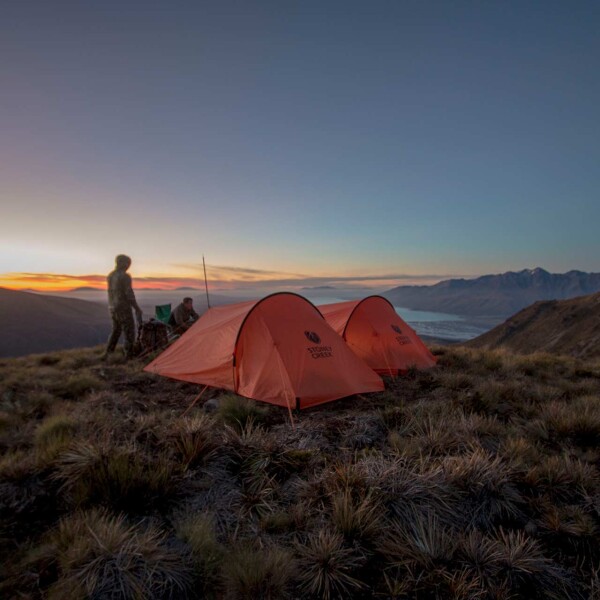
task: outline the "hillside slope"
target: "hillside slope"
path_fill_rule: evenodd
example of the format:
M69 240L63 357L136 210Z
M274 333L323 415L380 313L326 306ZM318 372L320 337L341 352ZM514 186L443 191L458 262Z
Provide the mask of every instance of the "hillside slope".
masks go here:
M0 357L14 357L32 353L44 352L54 350L96 345L105 342L110 332L110 320L106 306L94 302L43 295L0 288Z
M600 294L593 294L569 300L537 302L514 315L501 325L467 343L467 346L490 349L504 347L524 354L539 351L569 355L580 358L600 358Z
M557 300L571 298L600 291L600 273L588 273L573 270L563 274L552 274L540 268L483 276L472 280L456 279L446 280L431 286L401 286L390 290L382 294L396 305L412 309L427 310L476 317L498 317L505 318L538 300Z

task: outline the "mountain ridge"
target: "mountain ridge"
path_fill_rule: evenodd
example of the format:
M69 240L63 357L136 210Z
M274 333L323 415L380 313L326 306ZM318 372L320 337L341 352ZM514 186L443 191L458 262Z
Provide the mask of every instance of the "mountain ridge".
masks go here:
M396 305L411 309L427 310L474 317L495 317L499 319L506 318L536 301L543 300L561 300L593 293L600 291L600 273L589 273L577 270L571 270L561 274L552 274L540 267L532 269L485 275L472 279L449 279L430 286L398 286L381 294Z

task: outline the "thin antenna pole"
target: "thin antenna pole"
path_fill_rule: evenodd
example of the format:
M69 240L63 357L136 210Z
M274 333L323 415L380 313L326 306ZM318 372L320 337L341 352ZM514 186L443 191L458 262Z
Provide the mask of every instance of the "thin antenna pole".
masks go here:
M207 281L206 271L204 255L202 257L204 274L205 286L207 301L207 307L210 308L210 304L209 297Z

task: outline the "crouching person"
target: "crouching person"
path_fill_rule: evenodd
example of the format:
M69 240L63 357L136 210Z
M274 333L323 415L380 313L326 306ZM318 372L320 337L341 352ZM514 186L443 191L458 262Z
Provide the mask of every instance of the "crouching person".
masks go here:
M169 321L169 325L171 328L173 333L181 335L190 328L199 317L199 316L195 311L193 307L193 299L190 297L186 297L172 312Z

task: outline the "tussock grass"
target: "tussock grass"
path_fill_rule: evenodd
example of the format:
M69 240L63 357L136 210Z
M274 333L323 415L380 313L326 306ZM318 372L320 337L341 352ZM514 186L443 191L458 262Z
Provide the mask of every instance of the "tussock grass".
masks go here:
M268 407L259 405L257 402L231 394L221 395L219 406L217 412L217 416L227 424L241 431L250 422L257 424L265 420L268 411Z
M564 456L552 456L544 458L541 463L532 467L525 476L525 480L534 490L536 494L544 494L559 502L576 502L583 498L593 496L600 491L600 474L597 468L580 460Z
M194 513L180 516L175 525L176 535L188 545L191 551L192 560L195 568L196 577L207 594L217 583L224 555L224 549L217 538L213 519L206 513Z
M244 599L253 600L257 598L274 599L284 597L284 593L294 572L294 564L292 555L287 549L277 546L271 546L262 548L244 542L233 546L225 558L222 574L226 597L234 599Z
M444 470L449 481L459 490L461 495L459 512L469 526L484 529L490 529L493 525L508 521L510 522L522 517L521 505L525 502L512 479L513 475L509 466L503 463L500 458L491 456L479 448L467 455L459 457L450 457L444 460Z
M155 504L159 504L174 492L177 475L173 464L163 456L156 457L151 460L131 447L117 447L94 445L79 443L60 457L55 475L67 497L76 506L84 506L98 504L109 506L114 509L135 512L142 511Z
M77 513L63 520L46 537L45 543L32 551L25 560L25 567L46 574L54 570L55 576L48 576L47 597L52 598L178 598L188 596L192 581L191 572L179 554L167 546L164 534L155 528L145 529L128 525L122 516L113 516L106 512L96 511Z
M508 353L446 347L437 349L439 368L386 381L386 392L328 404L296 415L293 429L285 411L214 390L220 408L208 416L200 407L181 415L199 389L142 372L140 361L100 360L100 348L28 357L0 362L0 553L6 557L1 597L307 598L499 599L584 598L597 596L600 558L599 365L544 355L515 356Z
M17 422L17 420L13 414L4 411L0 411L0 434L14 427Z
M443 526L435 515L414 512L410 521L400 521L396 519L391 521L379 547L381 553L390 564L406 568L410 573L419 570L432 570L451 563L454 557L457 547L457 542L456 538L449 529Z
M82 371L75 374L73 374L63 381L58 380L52 389L53 393L62 398L76 400L80 399L90 392L100 390L104 388L104 384L99 378L89 371Z
M298 579L300 588L308 597L328 600L334 598L351 597L366 588L365 583L355 577L355 573L365 562L364 557L357 554L355 550L344 545L343 537L339 534L323 529L309 535L305 542L298 544L297 551L299 556L298 569Z
M600 447L600 401L597 395L580 397L568 404L555 401L547 405L541 413L541 419L548 433L547 436L549 440L569 443L576 446L584 447Z
M176 422L171 432L171 437L177 453L178 458L186 469L190 468L203 463L208 460L220 444L214 433L214 421L209 417L205 415L201 415L186 419L181 419Z
M37 466L37 460L34 454L26 451L17 449L9 452L0 457L0 481L17 481L25 479L33 473Z
M35 441L36 445L44 445L57 439L70 439L77 430L77 423L72 417L64 415L56 415L46 419L40 423L35 432Z
M383 524L382 513L382 507L373 493L369 493L364 497L356 499L351 489L349 488L335 495L331 500L332 508L331 520L336 530L343 535L346 540L353 541L365 541L372 540L381 530Z
M34 438L39 460L45 463L55 460L62 452L66 450L73 441L78 428L78 424L76 420L69 416L63 415L57 415L47 418L37 427Z

